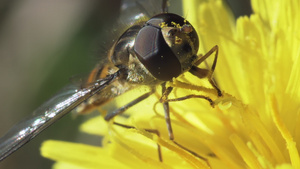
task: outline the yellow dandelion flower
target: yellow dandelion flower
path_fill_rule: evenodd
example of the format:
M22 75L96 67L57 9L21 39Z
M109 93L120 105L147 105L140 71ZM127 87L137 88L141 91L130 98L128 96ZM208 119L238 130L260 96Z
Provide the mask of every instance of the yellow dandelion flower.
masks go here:
M81 130L90 134L104 136L101 147L58 141L46 141L41 148L43 156L56 161L54 168L58 169L75 168L81 169L88 168L183 168L242 169L246 168L253 169L300 169L300 161L298 149L300 141L299 112L300 89L299 70L300 61L299 57L300 51L300 15L299 11L300 2L289 0L270 1L266 0L251 0L254 12L250 17L241 17L235 20L230 12L221 0L191 1L184 1L184 7L187 18L196 28L201 40L201 53L205 53L212 47L216 45L220 47L217 67L214 76L223 93L223 97L216 97L216 93L210 90L204 91L202 86L207 86L207 79L199 80L186 73L168 84L176 88L170 98L174 98L191 94L206 94L214 100L215 104L214 109L206 100L196 98L175 102L170 102L171 119L176 143L170 141L166 127L162 105L156 104L161 96L157 93L128 110L129 118L119 116L114 119L116 123L129 125L124 127L105 122L101 116L88 121L81 126ZM112 104L122 105L126 104L126 99L147 88L141 88L126 93L115 100ZM161 155L162 161L158 161Z

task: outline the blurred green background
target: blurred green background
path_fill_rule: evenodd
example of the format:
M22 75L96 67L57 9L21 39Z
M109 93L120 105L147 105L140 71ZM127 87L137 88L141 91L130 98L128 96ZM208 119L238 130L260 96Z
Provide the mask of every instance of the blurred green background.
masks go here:
M69 83L71 77L75 75L88 74L91 69L95 66L95 62L104 55L98 47L101 43L101 38L104 26L103 23L109 23L117 17L118 13L113 13L113 11L118 11L120 2L116 0L109 1L89 0L53 0L49 1L31 0L11 0L3 1L0 2L0 80L0 135L2 135L12 126L17 122L29 115L34 110L58 91L64 86ZM78 124L82 121L82 117L75 118L70 114L56 123L18 151L0 163L0 168L5 169L28 168L33 169L50 168L52 162L40 156L39 148L43 140L50 139L54 139L76 141L78 128Z
M102 57L106 57L101 46L105 40L102 36L108 27L119 16L120 0L53 0L49 1L31 0L1 0L0 3L0 137L12 126L17 122L28 116L31 112L57 92L64 86L70 82L70 78L76 75L80 76L88 73L95 65L98 60ZM22 148L0 163L0 169L7 169L28 168L32 169L51 168L53 162L40 156L39 147L44 140L51 139L65 140L74 142L78 141L78 125L86 118L80 116L75 118L70 114L57 122ZM180 14L181 0L172 0L170 12L175 12ZM237 5L236 9L241 8L236 1L233 4ZM244 1L249 4L249 0ZM245 11L247 7L242 7ZM82 137L90 137L86 135Z

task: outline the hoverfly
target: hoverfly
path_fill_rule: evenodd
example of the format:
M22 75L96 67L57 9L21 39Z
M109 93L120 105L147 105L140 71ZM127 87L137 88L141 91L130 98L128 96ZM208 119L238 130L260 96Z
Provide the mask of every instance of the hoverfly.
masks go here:
M188 71L192 74L200 78L204 78L208 77L210 83L216 90L219 96L223 96L220 90L212 80L212 74L216 66L218 50L217 46L214 47L204 55L198 56L199 41L198 36L193 26L181 16L167 12L168 6L167 0L163 0L161 6L162 12L154 15L144 12L139 13L136 17L136 21L128 24L129 26L124 32L113 44L108 54L108 59L97 65L90 74L87 80L80 86L71 86L55 96L41 106L35 111L33 116L15 125L7 134L0 138L0 161L4 159L28 142L46 128L78 106L81 106L81 111L84 112L102 105L115 97L140 85L146 85L150 87L151 91L143 94L132 100L122 107L106 115L105 119L108 121L125 111L130 107L147 98L155 92L156 86L161 85L163 90L161 99L160 100L163 105L165 113L165 117L170 140L174 140L169 112L169 102L183 100L191 98L201 98L207 100L213 105L214 103L210 98L200 95L187 95L189 96L173 99L168 99L168 95L172 92L173 87L166 87L166 82ZM207 58L215 52L215 57L212 66L208 69L198 68L197 66ZM142 4L144 0L128 0L127 6L133 3L143 9Z

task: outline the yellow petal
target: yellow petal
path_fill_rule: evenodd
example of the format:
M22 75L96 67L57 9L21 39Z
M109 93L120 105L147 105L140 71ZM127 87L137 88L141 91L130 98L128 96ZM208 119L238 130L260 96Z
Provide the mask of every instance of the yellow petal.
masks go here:
M108 156L107 155L107 149L102 148L94 146L83 144L74 143L59 141L48 140L43 143L41 149L41 153L44 157L60 162L69 163L69 164L78 166L84 168L94 168L96 169L100 167L98 166L102 166L105 168L129 168L124 165L118 161Z
M90 119L82 124L80 127L80 131L85 132L89 134L98 135L104 135L106 134L108 130L107 126L107 122L101 117L100 116Z

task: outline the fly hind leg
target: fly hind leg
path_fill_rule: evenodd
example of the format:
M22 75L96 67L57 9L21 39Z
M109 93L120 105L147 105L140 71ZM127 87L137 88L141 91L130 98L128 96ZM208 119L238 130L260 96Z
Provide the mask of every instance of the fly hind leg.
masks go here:
M204 157L201 156L185 147L173 140L172 141L172 142L182 149L193 155L198 158L202 160L206 163L209 168L210 166L209 161ZM163 162L162 151L161 146L157 143L158 158L160 162ZM126 124L122 124L117 122L113 122L113 124L124 128L131 129L137 129L133 126L127 125ZM160 132L158 130L152 129L144 129L145 131L155 134L159 137L160 137Z
M131 129L137 129L133 126L127 125L116 122L113 122L113 124L124 128ZM160 162L163 162L162 154L161 150L161 146L157 143L158 158ZM145 131L156 134L159 138L160 134L158 130L152 129L144 129Z

